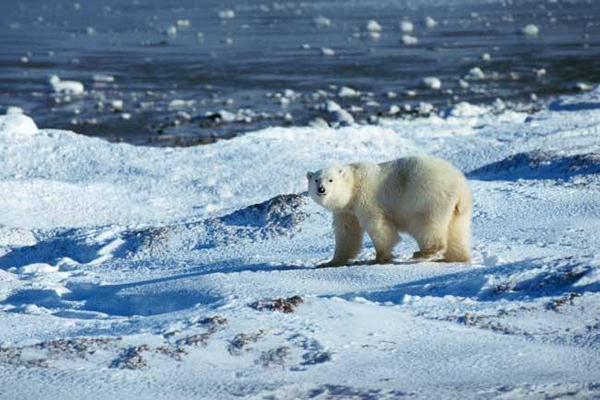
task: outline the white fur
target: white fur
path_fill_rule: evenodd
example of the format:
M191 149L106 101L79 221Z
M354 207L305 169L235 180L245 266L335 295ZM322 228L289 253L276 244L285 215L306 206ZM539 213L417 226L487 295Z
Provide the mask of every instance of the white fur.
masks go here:
M336 241L335 256L326 266L344 265L357 256L361 249L363 233L367 232L376 250L376 263L386 263L391 261L393 247L400 241L399 232L409 233L419 244L419 251L414 253L413 258L433 258L440 254L446 262L470 262L470 231L472 208L472 197L470 187L463 173L444 160L426 156L416 156L403 158L379 164L359 163L327 168L307 175L309 183L309 192L314 201L334 213L333 225Z

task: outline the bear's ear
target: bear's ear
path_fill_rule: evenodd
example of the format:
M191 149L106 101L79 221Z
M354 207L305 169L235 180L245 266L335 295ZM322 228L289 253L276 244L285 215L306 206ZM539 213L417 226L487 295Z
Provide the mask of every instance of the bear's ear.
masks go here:
M310 180L312 179L313 173L311 172L307 172L306 176L307 180L311 181Z
M348 165L346 165L344 166L338 167L338 170L339 176L345 179L347 179L351 177L353 173L353 169L352 166Z

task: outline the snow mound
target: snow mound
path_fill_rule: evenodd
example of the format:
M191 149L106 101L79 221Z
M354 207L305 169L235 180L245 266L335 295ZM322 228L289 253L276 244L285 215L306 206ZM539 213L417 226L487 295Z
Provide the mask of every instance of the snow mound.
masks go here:
M436 113L426 118L396 119L370 126L272 128L203 146L182 149L137 147L111 143L66 131L44 130L25 140L16 140L4 130L0 132L0 329L0 368L4 370L3 395L7 398L97 398L307 398L324 397L397 398L405 395L422 398L527 397L571 393L591 397L598 394L600 335L600 297L599 218L600 190L582 190L571 183L596 181L598 174L599 91L561 99L558 107L529 115L462 104L446 115ZM394 249L394 263L372 266L376 251L368 236L356 261L344 268L314 268L333 254L335 246L330 214L306 198L305 171L357 161L380 162L414 154L428 154L445 158L470 174L474 198L473 262L444 264L409 260L418 245L406 236ZM343 109L338 103L325 103L321 111L329 117Z
M460 102L448 110L445 115L447 117L455 117L459 118L464 117L473 117L477 116L484 115L490 112L489 107L482 106L473 104L466 102Z
M343 298L352 299L361 298L377 303L413 304L417 302L427 302L434 298L442 299L449 301L467 298L478 301L497 301L501 299L510 301L523 300L544 297L559 296L570 293L582 294L588 292L600 292L600 267L596 261L589 259L584 262L561 258L545 260L527 260L490 267L473 269L400 285L389 290L348 293Z
M518 153L504 159L473 170L467 175L471 178L482 180L507 180L512 181L520 179L533 180L552 179L574 183L588 184L600 182L600 153L596 152L570 155L543 151L533 151L531 152Z
M20 138L34 135L39 131L33 119L23 114L17 113L9 113L9 114L0 116L0 135L7 137Z
M216 220L225 226L240 227L253 230L255 232L260 232L258 236L267 237L275 235L288 235L297 229L299 225L308 215L302 210L307 201L307 195L287 194L283 194L275 197L263 203L252 205Z
M0 226L0 249L4 246L11 247L15 248L23 246L28 246L32 245L36 243L36 239L34 235L30 230L19 228L12 228L4 227Z
M144 229L128 233L124 237L129 252L138 253L147 253L157 255L161 253L215 247L248 241L272 239L280 236L287 237L293 237L301 228L301 223L309 216L304 209L307 202L307 195L284 194L258 204L251 205L219 218L213 218L190 224Z
M68 229L54 236L38 242L31 240L24 241L32 244L14 248L0 258L0 268L18 268L33 264L42 263L63 266L61 265L99 263L120 254L123 242L116 234L117 230L111 229L103 231L83 229Z
M238 243L250 240L265 240L280 236L293 237L301 228L301 223L309 216L304 209L307 202L307 195L285 194L273 198L265 202L249 206L224 216L187 224L159 227L152 227L128 231L117 228L99 229L74 229L63 231L55 236L36 243L34 238L26 234L30 231L12 229L6 233L6 240L13 238L14 243L22 243L21 247L13 246L12 250L0 257L0 268L22 268L40 263L57 264L66 269L79 264L97 264L111 259L130 258L138 254L150 254L156 256L163 254Z

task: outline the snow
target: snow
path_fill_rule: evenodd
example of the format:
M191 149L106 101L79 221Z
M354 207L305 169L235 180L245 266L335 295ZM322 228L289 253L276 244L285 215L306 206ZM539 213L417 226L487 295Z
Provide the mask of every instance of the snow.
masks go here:
M38 128L30 117L16 112L0 117L0 386L5 399L257 398L503 398L598 397L600 393L600 257L600 189L600 90L557 99L535 115L460 103L449 111L414 119L381 119L377 126L271 128L205 146L182 148L153 148L111 143L65 131ZM468 174L474 194L473 263L466 264L416 263L409 259L417 244L407 237L396 247L394 264L368 265L375 252L368 239L356 263L343 268L315 269L315 265L331 258L334 246L330 215L306 197L306 171L359 160L379 162L411 154L430 154L448 159ZM330 100L322 106L326 114L345 110Z
M17 111L13 108L9 108L7 115L0 116L0 134L5 138L9 137L17 139L34 135L39 131L34 121L29 117Z

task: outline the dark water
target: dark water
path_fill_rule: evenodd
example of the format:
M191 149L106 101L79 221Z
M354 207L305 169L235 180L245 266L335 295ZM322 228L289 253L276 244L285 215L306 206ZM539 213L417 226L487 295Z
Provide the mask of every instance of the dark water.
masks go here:
M304 2L116 0L90 1L5 1L0 2L0 106L21 106L40 126L75 130L80 133L139 144L191 145L271 126L302 126L322 115L317 106L329 99L341 104L359 123L375 123L378 116L386 116L391 107L428 102L440 109L457 102L490 103L499 97L510 107L531 107L532 92L541 100L553 95L577 91L577 83L600 84L600 0L544 1L473 1L469 0L379 1L317 0ZM85 84L85 94L66 96L53 94L47 79L53 74ZM399 21L411 20L417 45L403 45ZM425 76L435 76L442 81L441 91L421 87L420 82ZM380 39L369 38L365 26L372 18L382 26ZM458 83L475 66L485 73L484 79L466 79L468 89ZM531 37L518 33L526 24L536 24L540 34ZM348 86L362 93L356 97L338 97L340 87ZM95 73L114 76L114 82L94 82ZM320 15L330 19L330 26L320 26L313 20ZM429 15L439 23L428 29L422 21ZM233 10L235 18L221 18L218 11ZM326 57L321 51L326 46L336 53ZM123 109L113 107L113 100L123 100ZM173 25L177 30L176 36L165 33ZM393 118L407 117L402 111Z

